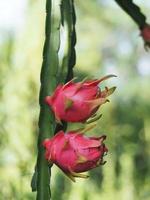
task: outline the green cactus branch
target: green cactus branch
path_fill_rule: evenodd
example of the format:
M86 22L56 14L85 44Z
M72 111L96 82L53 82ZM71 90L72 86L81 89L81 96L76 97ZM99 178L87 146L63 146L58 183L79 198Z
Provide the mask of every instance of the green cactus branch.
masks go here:
M46 37L43 52L43 60L41 72L41 85L39 102L40 104L39 129L38 146L38 155L37 162L34 175L33 175L31 183L32 191L37 191L37 200L49 200L51 197L50 185L51 167L47 162L44 157L44 153L45 151L42 145L43 139L51 137L60 129L66 130L67 123L63 123L63 126L56 124L53 113L49 110L48 106L44 102L45 97L52 94L57 85L61 82L65 82L69 80L73 77L73 67L75 64L75 45L76 41L75 26L75 14L73 0L46 0L46 24L45 31ZM59 62L58 53L60 46L60 27L61 21L64 27L66 36L66 46L65 51L63 57L63 62L62 66L59 66Z
M73 78L73 68L76 62L76 51L75 53L76 36L75 27L76 19L74 5L74 1L72 0L62 0L61 9L61 20L65 35L66 40L62 42L65 42L64 54L63 57L62 64L60 67L59 80L61 80L61 82L67 82ZM66 122L63 122L61 126L59 123L56 127L55 132L56 133L60 130L66 130L67 126Z
M60 74L60 78L61 80L64 76L65 78L66 79L62 79L66 82L73 78L73 68L75 64L76 60L75 48L76 40L76 36L75 27L76 19L74 5L74 1L72 0L62 0L61 12L62 16L62 24L64 31L66 35L65 38L66 38L65 43L64 54L61 69Z
M134 3L133 4L133 0L115 0L120 7L134 20L141 30L143 28L146 23L146 19L145 15L141 12L140 8Z
M31 186L33 191L37 191L37 200L49 200L51 196L50 189L50 177L51 173L50 168L44 157L44 149L42 145L43 140L52 136L53 136L56 124L53 115L45 104L44 101L45 96L51 94L54 90L56 86L57 82L56 77L58 70L59 65L58 58L58 52L60 44L59 30L60 24L60 6L61 0L47 0L46 5L46 24L45 31L46 37L43 52L43 60L41 72L41 82L40 97L39 101L40 105L39 128L38 149L38 155L36 169L35 173L32 180Z
M69 31L68 38L69 43L68 56L69 54L68 59L68 70L66 78L66 82L73 78L73 68L76 62L76 54L75 50L76 40L76 33L75 28L76 18L74 5L74 1L72 0L67 0L67 1L63 0L64 5L64 9L66 16L66 21L68 25L68 33ZM67 5L69 5L70 12L67 12ZM68 1L68 4L66 4L67 2Z

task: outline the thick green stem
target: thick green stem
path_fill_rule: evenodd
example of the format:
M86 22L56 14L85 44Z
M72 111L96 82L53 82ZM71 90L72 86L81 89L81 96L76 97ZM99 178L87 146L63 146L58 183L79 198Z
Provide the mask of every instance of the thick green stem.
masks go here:
M65 42L65 44L63 57L62 64L59 71L59 81L64 82L62 83L67 82L73 78L73 68L75 64L76 60L75 43L76 45L76 36L75 27L76 19L74 5L74 1L72 0L62 0L61 11L61 20L65 37L65 41L64 40L61 42ZM58 132L60 130L66 130L67 126L66 122L63 122L62 125L57 125L55 131L56 132Z
M74 5L74 1L72 0L62 0L61 12L62 16L62 24L65 34L65 41L64 52L61 69L60 74L60 79L64 80L66 82L73 78L73 68L75 64L76 60L75 48L76 40L75 25L76 21Z
M140 29L142 29L144 26L146 22L146 18L142 12L141 11L139 7L134 3L133 4L133 0L115 0L120 7L136 22Z
M38 147L38 155L37 162L34 175L31 183L32 191L37 191L37 200L48 200L51 198L50 183L51 169L50 169L52 165L48 164L44 157L44 153L45 151L42 145L43 139L51 137L60 129L65 129L67 124L65 122L62 126L58 126L55 122L54 116L47 106L44 102L44 100L47 95L51 95L56 87L60 82L64 82L70 80L73 76L73 67L75 63L75 45L76 41L75 28L75 13L74 9L73 0L47 0L46 3L46 36L43 53L43 60L41 72L41 82L40 97L39 101L40 105L39 128ZM64 33L67 35L67 39L66 43L67 45L67 49L64 54L63 62L63 66L59 67L58 52L60 45L60 22L62 22L64 26L68 30ZM63 76L61 76L63 72Z
M58 60L58 51L60 43L59 35L60 19L60 6L61 0L47 0L46 5L46 36L43 53L43 60L41 72L41 79L40 100L39 98L40 106L39 127L38 150L38 156L36 170L35 174L33 178L33 179L36 178L38 180L32 180L32 184L34 181L36 184L36 188L33 188L33 190L37 190L37 200L49 200L51 196L50 189L50 176L51 174L50 167L44 157L44 149L42 145L43 140L46 138L52 137L54 134L55 126L56 126L54 117L44 102L45 97L53 92L56 86L57 82L56 77L58 70L59 65Z

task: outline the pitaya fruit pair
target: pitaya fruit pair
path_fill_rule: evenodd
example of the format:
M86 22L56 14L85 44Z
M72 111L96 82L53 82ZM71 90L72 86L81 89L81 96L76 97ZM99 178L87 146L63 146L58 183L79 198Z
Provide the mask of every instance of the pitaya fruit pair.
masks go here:
M80 173L87 171L100 165L100 164L104 164L103 159L103 155L108 151L103 141L107 136L93 137L87 137L83 135L80 131L70 131L66 133L59 131L55 136L50 139L44 140L43 145L46 150L45 157L48 161L56 164L71 180L75 181L75 177L81 177L85 178L88 176ZM61 124L61 121L72 122L83 122L87 121L90 117L94 115L100 106L108 101L107 97L115 91L115 87L109 88L105 87L105 90L101 91L101 90L98 86L98 84L107 79L115 75L109 75L100 79L90 80L85 80L81 82L74 83L72 80L64 85L58 85L53 95L46 97L45 101L50 107L54 113L57 122Z

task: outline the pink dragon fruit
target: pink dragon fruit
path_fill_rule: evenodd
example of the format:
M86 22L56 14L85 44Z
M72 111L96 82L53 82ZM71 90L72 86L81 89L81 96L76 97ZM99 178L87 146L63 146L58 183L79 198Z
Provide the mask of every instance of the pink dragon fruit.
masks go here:
M89 118L94 115L100 106L108 101L107 98L109 95L113 93L116 87L113 87L109 89L106 86L104 90L102 92L98 86L99 83L111 77L115 77L115 75L109 75L100 79L90 80L85 80L81 82L74 83L73 80L72 80L64 85L58 85L58 86L54 92L54 94L50 96L47 96L45 100L48 105L50 106L53 111L55 115L56 121L61 123L61 120L69 122L84 122Z
M150 47L150 25L146 24L142 30L141 31L141 36L142 36L145 43L145 46Z
M75 177L87 178L89 176L81 173L87 171L105 163L103 160L103 155L108 151L103 142L103 141L106 137L107 136L95 137L89 137L85 136L81 133L79 133L76 131L72 131L65 133L63 131L59 131L55 136L50 139L48 139L44 140L43 145L44 146L46 150L45 157L48 161L54 163L73 181L75 181Z

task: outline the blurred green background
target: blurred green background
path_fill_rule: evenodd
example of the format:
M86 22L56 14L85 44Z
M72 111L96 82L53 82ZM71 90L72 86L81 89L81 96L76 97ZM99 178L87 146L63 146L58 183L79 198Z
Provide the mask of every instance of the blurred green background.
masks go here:
M111 102L103 107L98 111L104 115L93 131L88 132L87 135L100 135L104 133L107 135L106 145L108 146L109 152L105 159L107 162L105 166L102 166L89 172L90 176L89 180L78 179L76 183L72 183L56 166L52 166L51 190L52 188L52 200L146 200L150 200L150 89L150 54L146 52L143 47L143 42L139 34L139 30L132 20L120 9L114 1L104 0L89 0L83 1L75 0L77 20L76 28L77 30L77 43L76 47L77 57L77 61L74 73L79 79L85 76L98 78L104 75L113 73L119 77L106 81L102 86L117 86L117 90L110 98ZM39 106L38 101L40 82L40 72L42 60L42 52L44 40L45 10L45 1L23 0L12 0L11 3L8 0L0 2L1 14L0 21L0 114L0 200L30 200L35 199L36 194L31 192L30 183L36 161L37 151L38 124ZM137 0L134 2L139 4L142 10L147 16L150 22L150 1ZM70 125L69 129L75 126Z

